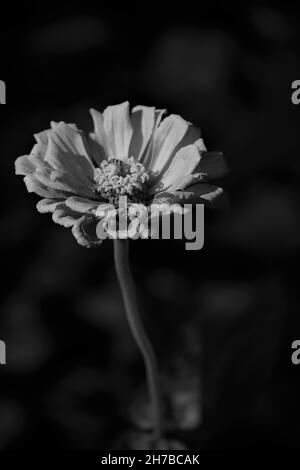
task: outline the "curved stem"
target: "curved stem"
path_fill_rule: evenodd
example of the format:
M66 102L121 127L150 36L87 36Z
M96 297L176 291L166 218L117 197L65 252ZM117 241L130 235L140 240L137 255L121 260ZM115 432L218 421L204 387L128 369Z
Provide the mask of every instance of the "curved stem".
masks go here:
M117 274L121 289L126 312L128 320L132 333L139 348L143 356L146 370L150 398L154 415L155 428L154 431L154 438L157 442L162 436L162 416L160 392L159 375L157 361L154 351L143 327L139 313L135 288L129 266L129 240L125 239L114 239L114 253L115 265Z

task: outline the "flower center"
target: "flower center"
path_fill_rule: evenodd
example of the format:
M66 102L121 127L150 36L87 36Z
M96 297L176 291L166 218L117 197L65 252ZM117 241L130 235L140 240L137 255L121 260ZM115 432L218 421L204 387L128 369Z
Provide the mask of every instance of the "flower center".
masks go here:
M146 198L145 183L149 180L149 176L142 164L135 161L133 157L127 159L121 160L113 158L108 160L104 160L95 171L96 192L101 196L106 199L116 207L119 207L119 196L127 196L130 202L137 203L141 203L145 204Z

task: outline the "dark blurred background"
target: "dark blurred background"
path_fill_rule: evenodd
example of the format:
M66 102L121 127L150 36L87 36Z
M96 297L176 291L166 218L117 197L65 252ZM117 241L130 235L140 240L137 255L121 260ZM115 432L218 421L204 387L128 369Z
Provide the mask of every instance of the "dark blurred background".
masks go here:
M291 104L291 82L300 78L300 15L290 6L245 1L238 5L186 1L180 4L145 0L141 2L82 2L20 3L1 15L0 46L0 78L7 84L7 104L0 107L1 198L2 202L0 241L2 274L1 289L0 338L7 343L7 365L0 367L0 449L105 449L138 447L149 424L143 364L127 325L113 266L112 241L106 241L101 248L88 250L78 246L70 231L52 223L50 215L39 215L34 207L39 198L27 193L21 178L14 175L14 159L30 152L34 143L32 134L47 128L51 120L71 122L90 130L89 106L98 109L130 99L131 105L142 104L165 108L200 126L208 149L224 151L232 172L222 181L232 201L229 213L206 212L205 247L200 252L185 251L183 241L135 241L131 247L131 258L145 324L160 359L168 417L168 435L188 447L202 449L287 448L299 445L300 402L300 368L291 363L291 341L300 338L299 254L300 242L299 192L300 108Z

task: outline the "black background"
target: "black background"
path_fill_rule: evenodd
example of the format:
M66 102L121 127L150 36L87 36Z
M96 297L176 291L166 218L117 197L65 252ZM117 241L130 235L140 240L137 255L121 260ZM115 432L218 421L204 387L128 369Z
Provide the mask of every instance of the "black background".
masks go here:
M132 105L142 104L165 108L200 126L208 149L224 151L232 172L222 182L231 199L230 213L206 212L205 247L199 252L185 251L183 242L168 241L132 242L131 257L145 323L158 354L170 407L171 436L190 447L205 449L282 448L297 447L300 421L299 388L300 367L291 363L291 342L300 338L299 261L299 149L300 108L291 103L291 82L300 78L299 14L289 5L241 2L241 6L211 2L149 2L42 2L15 4L1 14L0 47L0 78L7 84L7 104L0 108L1 275L0 338L7 343L7 365L0 367L0 449L106 449L138 446L142 437L128 417L129 407L139 427L144 420L144 368L127 326L113 266L112 243L108 240L98 249L79 248L70 231L52 223L50 216L36 213L37 197L28 194L21 178L14 175L14 159L30 152L34 142L31 134L48 128L50 120L74 122L84 129L91 129L89 106L100 110L128 99Z

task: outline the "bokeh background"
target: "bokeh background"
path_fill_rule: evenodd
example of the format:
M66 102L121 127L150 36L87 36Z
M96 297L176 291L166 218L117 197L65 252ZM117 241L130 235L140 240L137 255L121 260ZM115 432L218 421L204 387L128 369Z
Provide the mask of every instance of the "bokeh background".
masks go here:
M0 241L1 261L0 337L7 343L7 366L0 366L0 449L113 449L142 446L151 420L147 407L143 364L127 325L114 271L111 242L107 240L99 250L79 248L70 231L52 223L50 215L39 215L34 207L39 198L27 194L21 178L14 176L14 159L33 148L33 133L47 128L51 120L73 122L88 130L92 128L88 110L90 106L100 109L129 99L131 103L167 108L200 126L209 149L224 151L232 172L221 182L232 199L229 213L206 212L205 247L200 252L185 251L183 241L137 241L131 244L131 258L145 324L160 359L168 416L168 436L186 446L200 449L287 448L299 446L299 386L300 368L291 363L291 341L300 338L299 255L300 242L299 193L300 108L291 103L291 82L300 78L300 57L299 16L289 4L278 6L255 2L236 5L185 1L180 7L173 2L146 1L115 4L104 2L54 2L50 4L25 2L7 11L1 20L0 41L0 78L7 83L7 105L0 107L1 199L2 203Z

